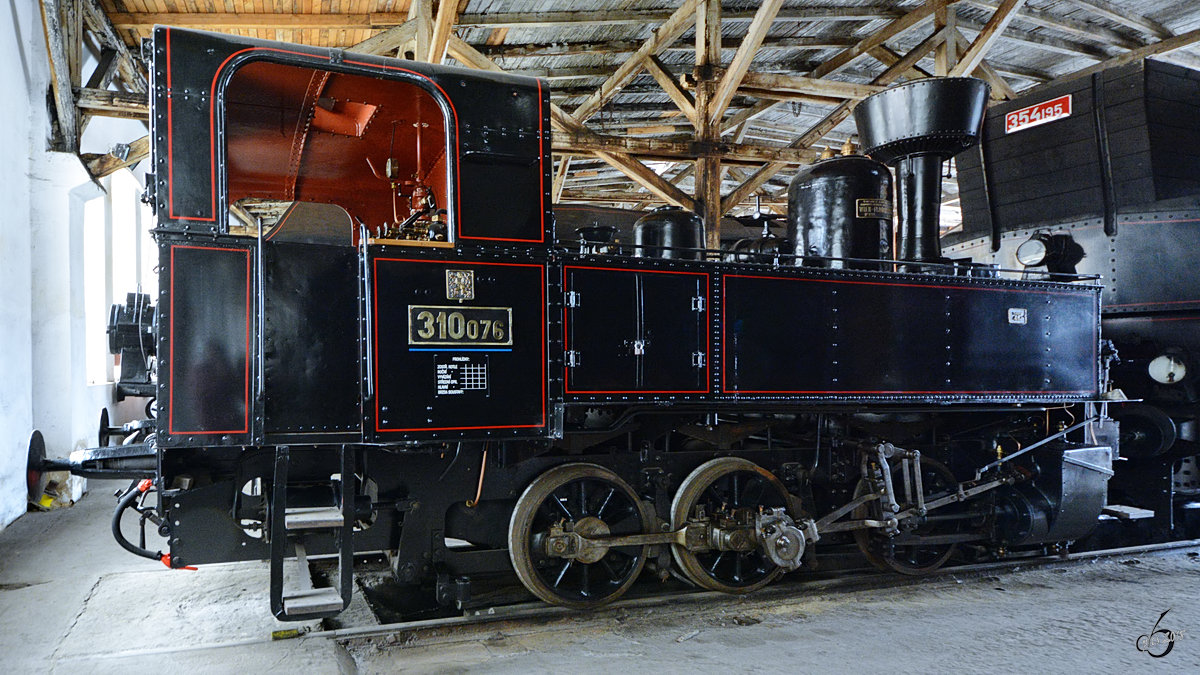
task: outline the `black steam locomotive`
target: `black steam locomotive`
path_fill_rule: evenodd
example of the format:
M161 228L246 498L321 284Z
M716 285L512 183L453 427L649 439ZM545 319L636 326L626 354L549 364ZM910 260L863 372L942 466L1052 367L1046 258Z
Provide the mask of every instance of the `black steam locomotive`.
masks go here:
M937 233L942 161L976 143L988 93L982 81L960 78L916 81L868 98L855 113L867 154L821 161L792 184L789 239L705 252L695 218L678 210L654 213L636 224L632 243L601 228L556 236L551 208L549 91L539 80L160 27L153 38L152 148L161 282L156 307L136 296L117 318L128 349L157 356L156 421L127 444L76 454L71 468L87 475L144 475L120 500L113 529L123 547L175 567L247 559L271 560L271 606L281 620L339 613L350 600L355 554L383 552L397 580L460 606L482 579L513 572L534 596L569 607L593 607L620 597L646 569L666 580L674 568L697 587L744 594L816 561L814 545L856 548L879 568L920 575L954 558L979 559L1081 539L1103 510L1118 436L1105 414L1109 352L1099 340L1101 289L1092 277L1059 270L1008 272L992 264L942 258ZM126 540L118 525L131 508L168 540L169 554ZM313 588L304 566L308 556L337 554L341 569L329 588ZM893 246L891 172L876 159L896 165L901 229Z

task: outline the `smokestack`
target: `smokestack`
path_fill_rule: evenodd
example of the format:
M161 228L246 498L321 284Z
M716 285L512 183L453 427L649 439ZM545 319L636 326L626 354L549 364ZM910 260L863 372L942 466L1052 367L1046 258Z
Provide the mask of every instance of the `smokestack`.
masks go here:
M978 143L989 93L988 85L977 78L951 78L930 78L911 81L867 97L855 108L854 115L864 153L896 169L896 187L900 237L898 259L919 262L942 262L939 234L942 162Z

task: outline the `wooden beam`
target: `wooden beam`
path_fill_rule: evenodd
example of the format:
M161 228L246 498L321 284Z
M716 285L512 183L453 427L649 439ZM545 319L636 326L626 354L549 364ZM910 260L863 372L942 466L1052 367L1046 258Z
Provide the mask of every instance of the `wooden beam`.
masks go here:
M683 0L681 6L670 17L656 29L655 34L642 45L632 57L620 65L617 69L600 87L596 92L574 110L574 115L581 123L594 114L643 68L644 62L649 55L658 54L665 45L672 43L696 21L696 0Z
M722 15L721 0L701 0L697 7L697 25L695 33L696 65L694 76L696 83L696 104L700 123L696 129L696 139L710 144L720 139L719 122L721 116L713 114L719 74ZM695 204L694 211L700 218L705 230L706 248L720 247L721 158L710 154L704 153L697 156L692 169Z
M440 0L436 18L434 22L432 34L426 60L431 63L440 64L445 57L448 39L449 35L452 31L458 15L458 0Z
M758 49L765 38L777 13L780 9L783 0L763 0L740 46L716 88L709 108L706 112L708 118L715 123L722 118L749 68ZM715 41L719 46L720 42L719 35Z
M572 155L567 154L561 157L557 169L552 186L552 203L559 203L564 188L572 159Z
M1110 20L1119 25L1138 29L1160 39L1173 37L1173 33L1161 24L1136 12L1136 2L1133 7L1120 7L1104 0L1066 0L1067 3L1083 9L1088 12Z
M116 172L123 168L132 167L142 160L149 156L150 147L149 136L144 136L126 145L123 157L111 153L103 154L83 154L81 158L93 179L98 179Z
M147 30L158 24L192 28L223 29L306 29L359 30L389 28L403 24L409 17L402 12L296 14L284 12L113 12L108 15L114 27L124 30ZM674 14L669 10L622 10L531 12L502 12L479 14L460 14L456 25L464 27L540 27L562 25L604 24L609 25L652 24L664 22ZM861 22L899 17L902 13L892 9L877 7L833 7L783 9L775 20L792 22L856 21ZM730 11L723 18L732 21L753 20L755 11Z
M809 163L815 158L812 152L787 147L729 142L723 141L712 143L698 140L676 141L596 134L589 130L582 132L566 132L554 134L552 141L553 151L557 153L582 154L597 152L621 153L644 156L660 159L690 160L705 155L721 156L727 160L753 162L774 161L784 165Z
M464 65L472 68L497 72L505 72L504 70L473 47L452 32L448 38L447 53Z
M744 76L742 83L743 87L753 89L770 89L782 92L805 94L836 99L860 99L887 88L882 86L800 76L771 73L749 73Z
M513 58L633 53L643 42L627 40L613 40L598 42L569 42L473 45L483 54L492 58ZM821 36L817 37L785 37L764 39L761 46L765 48L795 50L841 48L851 46L857 42L854 38ZM692 42L678 40L664 48L662 52L677 51L693 51L695 46ZM744 41L740 38L721 39L719 49L723 51L736 51Z
M1004 0L970 46L965 52L954 67L948 73L952 76L961 76L975 70L983 60L987 52L1016 16L1016 11L1024 4L1025 0Z
M89 115L149 121L149 102L146 94L132 94L108 90L89 88L75 90L76 104L79 110Z
M836 72L850 63L860 56L867 53L876 47L882 46L886 41L908 30L931 16L935 9L927 3L919 6L853 46L839 53L809 73L810 77L819 78ZM946 4L951 5L959 0L947 0Z
M630 157L618 157L609 152L594 152L593 154L656 194L670 202L690 210L694 208L694 200L642 163ZM465 65L479 69L505 72L500 67L457 36L451 33L447 49L451 55ZM551 121L553 126L564 131L581 136L594 135L582 122L552 103L550 103Z
M394 54L405 46L415 41L417 37L418 27L418 22L413 19L399 26L386 30L347 48L347 51L380 56L385 56Z
M1090 22L1055 15L1045 11L1024 6L1018 10L1018 21L1061 32L1079 38L1104 42L1126 48L1134 48L1142 45L1118 32ZM965 0L966 4L994 11L999 7L1001 0Z
M956 65L958 57L958 50L955 37L957 30L956 24L957 16L956 8L949 8L944 0L928 0L934 7L934 25L936 31L940 31L942 36L935 52L935 67L934 71L937 76L946 76L951 69Z
M428 56L433 38L434 27L431 0L412 0L409 9L406 22L412 22L415 27L415 34L412 44L415 60L423 60Z
M885 65L885 66L890 67L901 61L903 57L885 46L882 45L873 49L869 52L871 56ZM932 73L926 71L914 63L900 75L908 79L919 79L927 77L933 77Z
M700 122L698 118L694 99L690 93L684 90L680 84L671 74L666 65L656 55L650 55L645 62L645 69L658 83L662 89L694 126L699 128Z
M47 48L58 133L55 144L60 151L77 152L79 145L79 117L74 100L68 56L69 45L64 44L64 34L60 0L41 0L41 6L44 32Z
M983 60L972 74L988 82L991 87L991 97L995 100L1010 100L1016 97L1016 93L1000 74L993 69L986 60ZM965 50L970 43L959 31L955 30L953 34L953 44L958 48Z
M851 114L855 103L849 101L837 107L818 123L792 142L788 147L798 149L807 149L815 144ZM938 33L934 32L873 80L872 84L881 85L889 84L911 68L930 51L935 48L939 37ZM778 162L769 162L756 171L736 189L722 200L722 213L726 213L750 195L786 165Z
M503 46L508 34L511 29L506 27L491 29L486 40L486 45L489 47Z
M1033 88L1024 92L1039 91L1050 85L1075 78L1087 76L1106 69L1122 65L1153 56L1160 55L1200 42L1200 29L1195 29L1165 40L1132 50L1120 55L1055 79L1050 82Z
M1009 27L999 39L1031 46L1048 51L1073 56L1084 56L1098 60L1102 60L1108 57L1108 52L1101 48L1079 42L1051 36L1046 34L1014 29ZM985 25L960 17L957 22L960 30L969 31L978 33L984 29Z
M116 51L119 72L123 83L128 90L141 93L147 91L147 78L142 61L131 53L123 39L119 37L104 10L97 4L96 0L79 0L84 21L101 47Z
M604 152L593 153L610 164L650 191L670 203L692 211L696 211L696 203L694 199L673 185L642 163L627 157L620 157Z
M87 88L104 89L111 83L113 79L118 73L117 52L111 49L102 48L100 56L96 65L85 86Z

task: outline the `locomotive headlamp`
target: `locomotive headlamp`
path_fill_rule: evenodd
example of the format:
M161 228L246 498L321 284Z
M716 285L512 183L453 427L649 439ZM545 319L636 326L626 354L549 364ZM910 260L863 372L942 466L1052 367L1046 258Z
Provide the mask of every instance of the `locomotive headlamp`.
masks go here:
M1040 233L1036 234L1017 248L1015 256L1017 261L1022 265L1026 267L1031 267L1045 264L1049 253L1049 237L1044 234Z
M1153 359L1148 366L1148 373L1153 380L1162 384L1172 384L1180 382L1186 377L1187 369L1182 359L1175 355L1163 354Z

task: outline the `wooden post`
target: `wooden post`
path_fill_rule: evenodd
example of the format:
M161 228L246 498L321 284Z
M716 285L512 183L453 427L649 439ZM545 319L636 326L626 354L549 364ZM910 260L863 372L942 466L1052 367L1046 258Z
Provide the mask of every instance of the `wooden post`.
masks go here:
M935 51L935 75L945 77L956 64L958 56L957 38L957 16L956 9L947 6L945 0L929 0L935 6L935 30L941 31L942 39Z
M712 119L717 87L716 70L720 64L721 30L721 13L720 0L702 0L697 4L696 17L696 108L699 125L696 130L696 137L704 151L695 161L695 197L696 209L705 227L707 248L717 250L720 246L721 194L721 157L713 151L711 145L720 139L720 121Z

